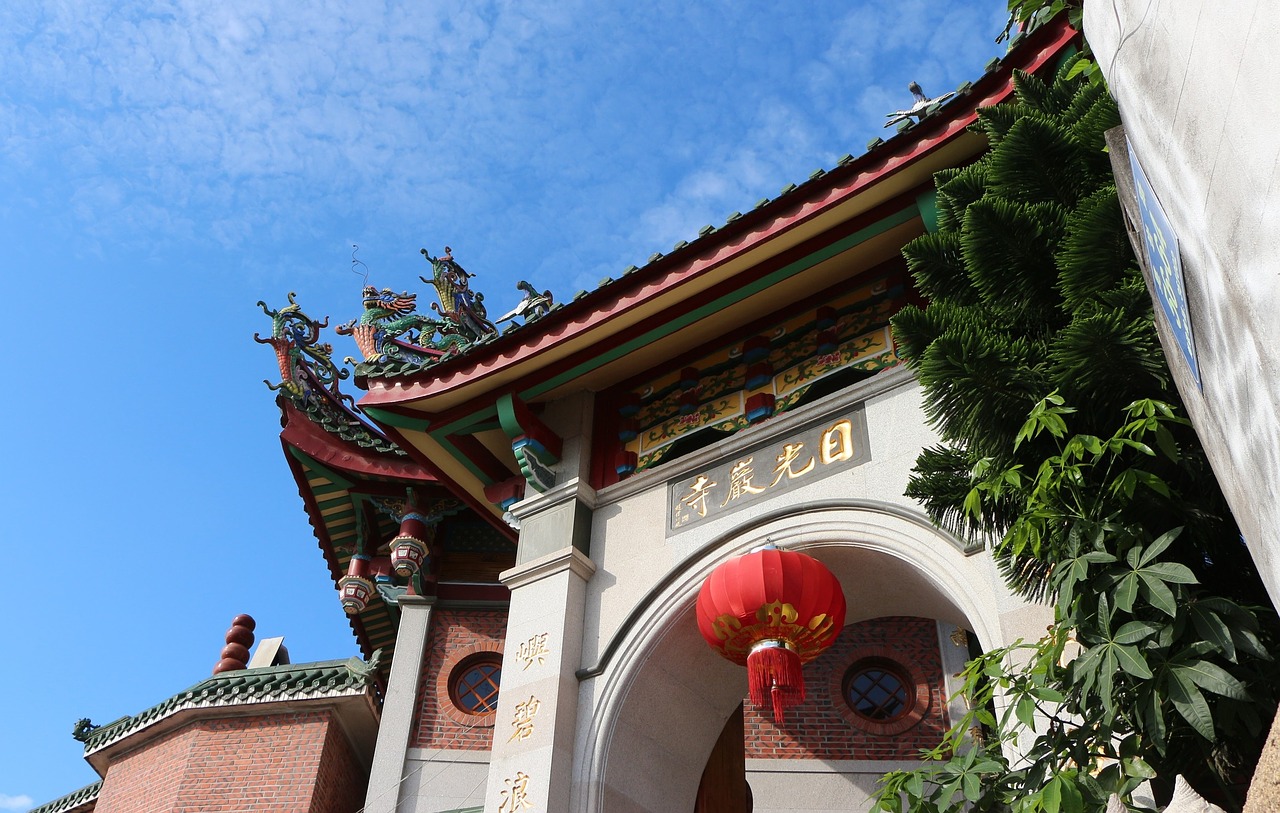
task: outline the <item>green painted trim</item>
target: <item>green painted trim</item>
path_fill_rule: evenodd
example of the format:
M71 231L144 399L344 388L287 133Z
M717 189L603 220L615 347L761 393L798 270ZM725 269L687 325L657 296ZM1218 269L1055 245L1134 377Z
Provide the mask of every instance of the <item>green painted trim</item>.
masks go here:
M933 188L921 193L916 200L919 212L928 232L933 233L937 232L939 228L938 222L937 189Z
M487 476L465 455L448 440L444 429L438 433L431 433L432 438L452 457L459 462L483 485L491 485L493 481Z
M526 433L525 429L521 427L515 414L514 397L510 392L499 397L496 403L496 407L500 426L509 439L512 440Z
M310 456L292 446L288 446L289 452L306 467L320 473L328 479L345 489L349 489L353 486L354 482L340 475L328 467L320 463Z
M737 303L775 284L856 246L891 229L911 221L920 215L918 208L908 207L771 273L751 284L737 289L717 300L676 319L664 322L661 326L519 394L524 400L529 400L630 353L726 307Z
M490 429L503 429L495 409L486 409L476 411L445 426L436 428L430 432L431 436L439 442L447 435L456 434L472 434Z
M431 423L430 419L410 417L378 407L365 407L361 410L370 418L380 423L401 429L406 429L423 432L427 431Z

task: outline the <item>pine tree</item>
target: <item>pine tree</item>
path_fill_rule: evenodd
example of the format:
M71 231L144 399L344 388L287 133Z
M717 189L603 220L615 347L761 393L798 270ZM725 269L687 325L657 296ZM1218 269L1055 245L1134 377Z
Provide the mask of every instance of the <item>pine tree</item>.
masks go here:
M1053 451L1047 440L1025 444L1015 453L1013 443L1033 404L1053 391L1075 408L1073 431L1106 435L1132 401L1151 397L1180 407L1154 327L1151 300L1131 250L1106 151L1104 131L1119 124L1118 112L1104 85L1066 77L1076 62L1072 59L1051 83L1027 74L1015 75L1016 102L982 110L975 127L988 137L992 149L971 166L937 173L938 230L906 245L904 255L928 307L904 309L893 321L896 337L926 390L926 411L944 441L920 455L907 495L920 500L936 523L962 536L1000 537L1012 519L1010 507L984 494L981 515L965 509L974 465L984 459L1001 468L1018 462L1031 467ZM1181 454L1155 472L1185 497L1176 505L1156 494L1130 509L1162 522L1175 510L1188 528L1178 549L1204 580L1245 601L1265 602L1255 572L1193 431L1172 429ZM1030 597L1043 597L1047 569L1055 560L1053 539L1043 556L1014 556L1009 550L997 550L1001 566L1015 588Z
M976 126L992 146L976 163L936 175L938 230L908 244L903 253L928 306L903 310L892 322L899 345L924 387L926 412L943 441L920 454L908 491L942 528L987 541L1011 588L1030 598L1054 600L1056 621L1045 641L1020 646L1028 665L1011 669L1004 649L987 654L965 672L972 710L920 771L891 775L879 801L885 809L946 810L966 801L978 810L1098 810L1111 792L1126 795L1145 777L1168 782L1179 772L1222 806L1240 808L1239 783L1247 782L1276 702L1277 669L1269 653L1278 636L1275 616L1200 446L1181 410L1154 327L1151 300L1131 251L1103 133L1120 122L1117 109L1101 81L1087 81L1076 56L1051 81L1015 74L1016 101L980 111ZM1033 759L1031 765L1011 766L1005 747L1020 736ZM1011 703L999 719L985 706L998 683ZM963 745L972 724L987 726L990 741ZM1035 710L1048 715L1048 729L1031 731ZM1077 643L1082 650L1074 660L1065 655Z

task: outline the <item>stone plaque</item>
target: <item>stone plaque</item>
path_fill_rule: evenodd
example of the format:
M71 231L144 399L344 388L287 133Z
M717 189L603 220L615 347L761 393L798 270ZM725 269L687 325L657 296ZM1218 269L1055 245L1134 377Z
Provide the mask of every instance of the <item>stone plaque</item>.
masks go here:
M788 436L754 446L718 464L669 485L667 535L787 492L797 487L854 467L870 459L864 412L859 408L844 414L826 418Z

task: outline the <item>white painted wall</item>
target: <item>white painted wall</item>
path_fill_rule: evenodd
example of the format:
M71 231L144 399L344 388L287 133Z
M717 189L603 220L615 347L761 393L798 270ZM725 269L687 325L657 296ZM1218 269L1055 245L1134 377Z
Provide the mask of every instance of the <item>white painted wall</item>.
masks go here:
M800 411L740 433L718 445L598 492L590 554L597 570L587 585L582 666L605 665L602 672L581 682L574 773L574 811L661 812L691 809L701 771L722 726L746 693L745 671L721 659L702 641L694 623L693 600L705 575L727 557L744 553L768 540L787 548L801 549L826 563L846 589L850 622L887 615L926 616L973 629L987 647L1040 636L1052 615L1009 594L986 552L967 555L956 541L931 526L920 508L902 495L919 450L937 439L922 417L920 387L906 370L888 372ZM842 414L855 403L864 403L872 457L868 462L667 536L667 482L680 480L767 439L784 438L818 416ZM753 766L758 812L864 809L877 769L832 766L824 773L802 765L772 766L772 759Z
M1174 344L1164 341L1175 378L1274 603L1280 605L1280 95L1275 84L1280 76L1280 15L1270 0L1085 0L1085 34L1119 104L1127 135L1179 238L1203 391L1198 393Z

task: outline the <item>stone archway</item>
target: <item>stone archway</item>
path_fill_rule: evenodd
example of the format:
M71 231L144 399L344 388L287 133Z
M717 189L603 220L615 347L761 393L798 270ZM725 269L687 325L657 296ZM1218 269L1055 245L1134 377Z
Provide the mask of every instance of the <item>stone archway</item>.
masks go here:
M952 540L909 511L896 507L852 505L797 511L730 532L685 560L664 587L651 593L617 648L617 657L603 673L583 684L579 708L589 712L581 716L575 765L575 810L629 813L692 810L702 770L726 722L746 693L745 672L712 652L701 639L693 619L693 605L700 582L719 562L768 542L809 553L824 562L842 582L849 604L849 623L886 615L915 615L946 621L974 631L985 647L1001 645L1024 633L1008 621L1027 605L1006 594L986 555L966 556ZM1043 629L1041 620L1031 620L1029 629Z

